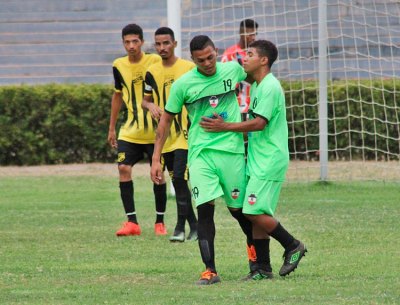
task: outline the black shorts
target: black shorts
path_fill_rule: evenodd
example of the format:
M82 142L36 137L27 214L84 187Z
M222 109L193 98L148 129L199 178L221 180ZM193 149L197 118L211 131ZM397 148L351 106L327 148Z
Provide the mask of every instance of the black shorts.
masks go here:
M144 159L146 153L149 162L152 163L152 157L154 149L154 144L141 144L133 143L121 140L118 140L118 158L117 160L118 164L123 164L132 166Z
M181 149L177 149L177 150L170 152L162 154L164 166L162 167L166 167L172 180L175 178L180 178L186 180L190 179L189 178L187 164L188 150Z

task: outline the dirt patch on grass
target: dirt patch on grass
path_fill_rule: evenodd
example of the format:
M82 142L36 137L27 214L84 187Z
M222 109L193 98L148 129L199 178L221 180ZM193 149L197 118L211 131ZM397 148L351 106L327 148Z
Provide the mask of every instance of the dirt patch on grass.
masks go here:
M90 164L77 164L55 165L29 166L10 166L0 167L0 177L25 176L113 176L118 177L118 170L116 164L88 163ZM150 168L148 163L139 163L134 166L133 170L133 174L137 176L150 176Z
M395 181L400 182L400 162L371 162L354 161L350 162L329 162L327 172L329 181L361 181L365 180L388 181ZM46 165L42 166L10 166L0 167L0 177L27 176L105 176L118 177L118 170L116 164L89 163L91 164ZM287 181L311 182L320 180L320 166L319 162L291 161L287 175ZM133 171L133 176L150 176L150 167L148 163L139 163L134 166Z

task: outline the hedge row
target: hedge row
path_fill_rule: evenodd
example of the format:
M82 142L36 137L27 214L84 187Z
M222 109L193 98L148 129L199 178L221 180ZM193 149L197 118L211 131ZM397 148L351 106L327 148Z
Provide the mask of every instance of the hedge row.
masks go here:
M115 162L115 152L110 149L106 141L107 135L112 87L105 85L62 85L51 84L38 86L12 86L0 87L0 165L27 165L94 162ZM374 81L335 82L328 85L328 125L329 159L399 159L400 151L400 135L399 126L400 104L400 80ZM318 158L319 144L318 100L318 90L316 82L282 82L286 93L287 115L289 126L289 147L292 158L308 160ZM370 88L382 88L377 91Z
M110 150L107 143L108 126L112 88L104 85L61 85L52 84L40 86L22 86L0 87L0 165L27 165L96 162L109 162L115 160L115 153Z

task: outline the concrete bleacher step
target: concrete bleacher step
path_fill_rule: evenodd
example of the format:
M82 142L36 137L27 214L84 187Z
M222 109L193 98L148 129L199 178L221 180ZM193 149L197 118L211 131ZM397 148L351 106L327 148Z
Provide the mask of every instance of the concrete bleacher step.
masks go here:
M93 52L83 53L75 52L77 53L67 54L60 53L50 54L35 54L34 62L30 56L26 56L26 54L20 55L0 55L0 64L1 68L7 68L8 66L23 65L42 65L57 64L61 63L66 64L86 64L91 62L95 63L112 65L111 64L115 58L125 55L122 53L103 53Z
M112 73L111 64L114 59L126 54L121 42L121 30L124 25L135 22L143 26L146 43L143 49L147 51L152 50L153 31L160 26L167 25L167 0L153 1L131 0L74 0L64 1L42 0L26 0L22 2L14 0L2 0L0 12L0 85L24 83L39 84L48 82L73 83L81 82L94 83L112 83ZM264 1L245 2L238 6L224 0L204 0L200 1L182 1L183 6L191 9L192 15L182 15L182 38L181 45L187 47L190 39L196 34L209 34L221 50L237 40L237 21L247 16L269 16L260 22L259 36L276 42L279 47L280 56L276 66L281 77L316 77L316 57L318 53L318 0L274 1L268 0L271 4L271 10L265 11L266 6ZM368 68L373 73L382 73L389 76L398 75L399 71L393 71L393 64L377 58L381 56L396 57L396 61L400 57L399 6L395 1L375 0L373 4L365 0L356 5L351 2L339 8L335 5L328 6L328 24L330 60L329 64L333 78L342 78L344 65L352 68L355 62L354 58L362 58L357 66L361 72L351 71L346 74L355 77L368 77ZM390 10L389 16L372 17L367 13L383 7ZM365 32L365 24L370 24L368 33ZM201 17L197 14L200 9L205 13ZM288 59L295 59L286 65ZM387 26L388 22L392 25L389 30Z
M109 74L112 75L112 68L110 64L76 64L65 64L59 63L57 64L35 65L9 65L4 67L0 67L0 76L6 76L10 77L21 76L29 76L31 77L37 75L49 76L66 75L98 75L96 74L105 75Z
M45 84L52 83L71 83L75 84L79 83L96 84L113 84L113 79L111 74L104 75L100 75L60 75L54 76L40 75L32 76L24 77L26 76L8 77L0 77L0 85L14 85L18 84L35 85Z
M154 16L165 16L166 19L165 9L155 8L151 10L145 9L136 9L132 10L126 9L117 9L106 11L38 11L40 12L32 11L27 11L16 13L5 12L2 8L0 12L0 23L14 23L27 22L32 23L55 22L66 22L89 21L111 21L132 20L133 23L135 18L154 18Z
M24 0L22 6L20 1L10 0L3 0L1 4L2 8L2 12L20 13L21 12L61 12L70 11L74 12L85 11L102 11L111 12L119 9L122 10L136 10L147 9L149 6L149 1L129 0L101 0L103 1L95 0L79 0L57 1L50 0L46 1L42 0ZM161 9L166 9L166 1L157 1L157 6L154 8ZM155 4L150 4L153 8Z
M0 55L25 55L30 56L35 61L35 55L40 54L68 54L83 53L102 52L104 53L117 52L121 54L125 54L122 44L120 42L116 43L98 43L94 42L88 43L53 43L31 44L28 43L15 45L9 44L0 44Z

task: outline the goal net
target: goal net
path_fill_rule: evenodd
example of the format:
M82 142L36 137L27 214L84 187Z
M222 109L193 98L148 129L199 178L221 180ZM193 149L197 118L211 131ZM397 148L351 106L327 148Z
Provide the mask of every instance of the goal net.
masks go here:
M400 180L400 9L400 1L392 0L327 1L325 23L326 31L326 71L321 71L319 63L319 32L321 24L319 17L320 1L314 0L253 1L225 0L182 0L182 55L190 58L188 47L191 37L201 34L209 35L219 49L220 57L226 48L239 42L239 22L246 18L253 18L259 25L257 38L270 40L277 45L279 52L278 60L272 68L273 73L280 79L285 90L289 133L289 144L291 163L288 175L288 181L320 181L320 148L319 110L321 106L319 74L324 73L328 81L325 87L327 98L327 159L328 180Z

